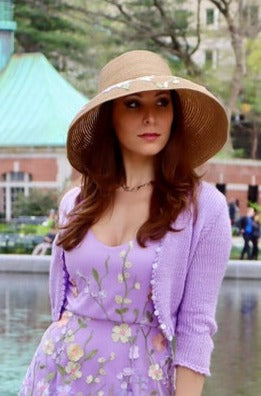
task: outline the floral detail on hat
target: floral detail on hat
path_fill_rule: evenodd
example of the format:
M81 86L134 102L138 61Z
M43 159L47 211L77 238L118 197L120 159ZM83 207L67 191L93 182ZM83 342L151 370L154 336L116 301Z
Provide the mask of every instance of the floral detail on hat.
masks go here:
M161 89L165 89L169 87L169 81L165 81L163 82L156 82L156 84L155 84L157 88Z
M174 76L171 81L173 84L177 84L180 83L180 79Z
M118 89L116 88L123 89L121 88L128 90L129 90L130 86L131 80L126 80L128 81L124 81L108 87L104 90L103 89L102 93L107 93L114 89Z
M148 82L151 82L155 76L144 76L137 78L137 80Z

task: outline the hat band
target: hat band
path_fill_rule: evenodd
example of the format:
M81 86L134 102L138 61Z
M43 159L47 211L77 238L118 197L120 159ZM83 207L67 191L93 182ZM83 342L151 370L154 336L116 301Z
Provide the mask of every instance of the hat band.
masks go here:
M159 89L166 89L168 88L170 83L175 84L179 84L180 82L179 78L178 78L174 76L166 76L150 75L148 76L144 76L133 79L123 81L116 84L114 84L106 88L100 92L100 94L107 93L115 89L124 89L129 90L131 86L132 83L139 82L139 81L144 82L155 82L152 80L156 79L157 80L155 83L155 87ZM164 78L164 80L159 82L159 78Z

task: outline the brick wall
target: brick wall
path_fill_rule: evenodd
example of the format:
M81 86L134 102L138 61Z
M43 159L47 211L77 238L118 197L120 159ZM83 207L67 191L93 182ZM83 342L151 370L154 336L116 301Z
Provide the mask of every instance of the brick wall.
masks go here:
M21 158L13 159L0 158L0 171L1 175L5 173L11 172L16 170L22 172L28 173L32 175L32 180L37 181L56 181L57 175L57 162L56 158Z
M261 204L261 161L247 160L240 160L236 159L234 160L219 161L215 160L211 161L199 169L200 173L205 173L203 179L214 184L218 183L222 183L226 184L226 196L228 201L235 199L239 199L240 203L240 207L242 214L246 214L248 187L250 185L259 185L259 196L258 203Z

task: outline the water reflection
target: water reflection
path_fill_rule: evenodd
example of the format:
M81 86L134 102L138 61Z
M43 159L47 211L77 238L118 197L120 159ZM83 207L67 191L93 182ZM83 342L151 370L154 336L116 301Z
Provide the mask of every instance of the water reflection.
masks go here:
M48 279L46 275L36 275L26 274L22 275L14 274L0 274L0 349L1 353L0 366L0 395L7 396L12 396L17 395L21 382L36 346L38 343L44 330L50 323L48 293Z
M261 360L260 356L261 348L261 282L257 281L240 281L226 280L223 284L217 312L217 319L219 327L219 331L215 338L215 343L216 347L213 354L212 363L212 377L208 379L205 387L204 396L258 396L261 392Z
M259 396L261 391L261 282L255 281L238 281L226 280L223 284L218 306L217 317L219 331L215 338L215 348L212 359L212 376L207 380L203 396ZM31 358L44 330L50 322L50 312L48 296L48 279L47 275L15 274L0 274L0 349L1 353L0 366L0 395L9 396L16 395Z

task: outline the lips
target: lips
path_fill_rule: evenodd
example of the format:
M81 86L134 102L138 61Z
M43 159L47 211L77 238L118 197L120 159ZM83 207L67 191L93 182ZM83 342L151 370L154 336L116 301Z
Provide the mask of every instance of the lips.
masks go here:
M142 137L154 137L161 136L159 134L155 133L145 133L137 136Z
M160 135L161 134L155 133L145 133L143 134L137 135L141 138L148 141L153 141L157 139Z

